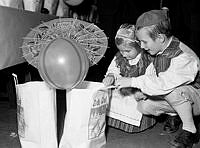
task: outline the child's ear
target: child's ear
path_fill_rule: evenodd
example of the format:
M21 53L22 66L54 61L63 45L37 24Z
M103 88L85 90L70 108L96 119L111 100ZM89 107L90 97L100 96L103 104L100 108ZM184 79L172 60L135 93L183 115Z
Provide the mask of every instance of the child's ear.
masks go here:
M158 38L161 43L164 43L165 41L165 35L163 34L159 34L157 38Z

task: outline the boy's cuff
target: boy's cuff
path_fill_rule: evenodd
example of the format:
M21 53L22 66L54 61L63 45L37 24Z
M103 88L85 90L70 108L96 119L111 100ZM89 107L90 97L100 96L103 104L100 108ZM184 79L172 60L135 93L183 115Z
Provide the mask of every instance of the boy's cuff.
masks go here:
M138 87L137 78L133 77L131 79L131 87L139 88Z

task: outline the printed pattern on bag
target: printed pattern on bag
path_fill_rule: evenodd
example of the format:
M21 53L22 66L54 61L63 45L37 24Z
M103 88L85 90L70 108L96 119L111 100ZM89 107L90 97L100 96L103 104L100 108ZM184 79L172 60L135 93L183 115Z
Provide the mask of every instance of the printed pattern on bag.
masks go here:
M88 139L93 139L99 137L99 136L101 133L105 133L105 129L106 123L105 119L106 115L106 110L108 106L108 98L109 100L108 91L106 90L98 90L93 96L93 101L90 113L90 116L88 126Z
M20 97L17 97L17 113L18 127L18 133L20 137L24 138L25 136L25 130L26 126L24 118L24 108L22 106L22 101Z

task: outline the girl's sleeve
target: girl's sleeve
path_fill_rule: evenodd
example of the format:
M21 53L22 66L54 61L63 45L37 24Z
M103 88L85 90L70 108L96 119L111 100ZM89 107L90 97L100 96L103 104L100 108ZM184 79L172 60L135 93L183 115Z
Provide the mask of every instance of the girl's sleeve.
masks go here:
M121 77L120 74L120 70L117 66L115 61L116 57L115 56L111 62L111 64L110 64L106 73L106 75L112 74L115 78Z

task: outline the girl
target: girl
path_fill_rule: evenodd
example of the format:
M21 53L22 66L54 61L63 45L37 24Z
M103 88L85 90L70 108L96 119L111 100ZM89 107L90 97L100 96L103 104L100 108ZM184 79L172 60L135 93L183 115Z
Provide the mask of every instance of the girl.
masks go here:
M116 45L119 50L112 61L108 68L105 78L103 80L104 85L106 86L115 85L115 82L118 78L123 77L136 77L144 74L146 69L151 62L152 61L152 57L143 50L138 43L135 36L135 26L130 24L122 24L116 34L115 39L115 43ZM139 132L144 130L154 125L155 123L155 119L147 116L143 116L140 127L137 127L133 125L128 124L116 119L109 117L108 118L108 125L121 129L127 132ZM138 89L131 87L126 87L119 90L122 95L125 96L134 94L134 98L138 101L142 99L146 99L146 96Z

